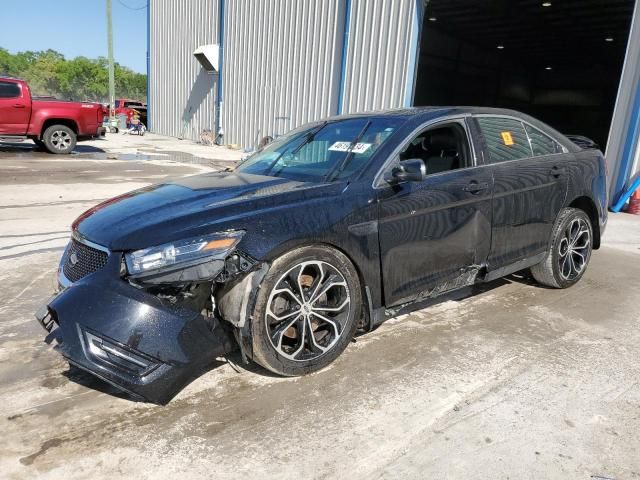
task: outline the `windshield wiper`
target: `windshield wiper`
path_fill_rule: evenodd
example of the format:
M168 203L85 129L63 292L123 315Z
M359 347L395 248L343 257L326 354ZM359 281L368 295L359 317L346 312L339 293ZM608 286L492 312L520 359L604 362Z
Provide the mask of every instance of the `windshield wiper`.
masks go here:
M348 153L339 165L330 170L324 177L325 181L332 181L336 177L342 173L353 156L354 154L353 150L359 142L366 132L372 123L370 119L360 132L350 144L348 149Z
M314 139L316 134L328 124L327 120L310 132L305 134L306 138L302 143L291 152L292 155L296 154L299 150ZM286 147L277 157L273 162L269 165L264 174L264 175L268 175L285 153L287 153Z
M307 133L306 136L305 140L296 148L290 153L294 156L299 151L306 145L315 139L315 136L329 123L326 121L321 124L321 125L311 132Z

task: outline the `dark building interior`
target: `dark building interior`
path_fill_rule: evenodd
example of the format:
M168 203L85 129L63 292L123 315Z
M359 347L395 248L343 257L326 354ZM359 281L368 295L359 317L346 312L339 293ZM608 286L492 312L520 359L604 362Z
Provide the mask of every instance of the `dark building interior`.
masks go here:
M605 148L623 65L635 0L432 0L426 5L414 101L414 105L473 105L511 108L531 114L565 133L585 135Z

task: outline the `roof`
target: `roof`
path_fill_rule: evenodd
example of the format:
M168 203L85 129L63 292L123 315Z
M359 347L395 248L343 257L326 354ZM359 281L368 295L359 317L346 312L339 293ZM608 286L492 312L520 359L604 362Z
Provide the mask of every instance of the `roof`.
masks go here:
M543 131L554 138L558 139L560 138L564 139L564 145L573 145L563 134L545 123L525 113L511 109L473 106L421 106L419 107L413 107L365 112L331 117L326 120L334 120L350 118L376 117L387 116L395 116L408 120L417 116L425 116L422 120L426 121L452 115L496 115L514 117L526 122Z
M485 114L500 115L522 117L528 117L528 115L518 111L508 109L487 107L471 106L420 106L416 107L410 107L382 110L352 113L330 117L331 120L347 118L363 117L396 116L408 118L429 113L437 114L433 116L441 116L457 114Z

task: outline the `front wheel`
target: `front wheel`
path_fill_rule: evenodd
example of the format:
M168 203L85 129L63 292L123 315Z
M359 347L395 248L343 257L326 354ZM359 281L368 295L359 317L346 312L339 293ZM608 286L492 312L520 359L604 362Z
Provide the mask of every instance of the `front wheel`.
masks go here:
M588 265L591 256L592 248L593 230L591 222L588 216L584 211L573 208L566 208L561 211L554 225L550 247L544 260L530 269L534 278L538 283L555 288L567 288L578 282L584 274Z
M296 249L275 260L261 284L252 318L252 329L253 359L266 368L281 375L292 376L307 374L322 369L337 358L346 347L354 335L361 312L362 296L357 272L348 258L340 252L328 247L317 246Z
M57 154L67 154L72 152L76 145L77 139L75 132L70 128L64 125L52 125L46 129L42 137L42 140L46 148L50 153Z

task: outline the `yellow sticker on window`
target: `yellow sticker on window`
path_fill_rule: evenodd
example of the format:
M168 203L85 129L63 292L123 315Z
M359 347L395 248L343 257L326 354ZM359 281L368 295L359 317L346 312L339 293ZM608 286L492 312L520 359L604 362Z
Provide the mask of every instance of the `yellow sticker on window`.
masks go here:
M502 140L503 138L503 143L507 146L513 146L515 143L511 134L511 132L505 131L506 132L501 132Z

